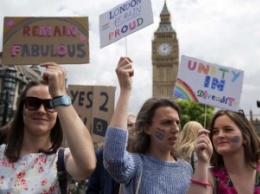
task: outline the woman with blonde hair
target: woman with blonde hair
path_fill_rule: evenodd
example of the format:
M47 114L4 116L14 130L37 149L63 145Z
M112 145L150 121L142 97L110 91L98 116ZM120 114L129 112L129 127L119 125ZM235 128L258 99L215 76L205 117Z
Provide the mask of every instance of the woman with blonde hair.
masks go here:
M197 160L196 153L195 155L194 148L194 143L197 138L199 130L203 128L203 127L199 122L195 121L190 121L186 123L180 133L178 139L176 143L176 151L180 157L188 162L192 165L193 169L195 168L195 164Z

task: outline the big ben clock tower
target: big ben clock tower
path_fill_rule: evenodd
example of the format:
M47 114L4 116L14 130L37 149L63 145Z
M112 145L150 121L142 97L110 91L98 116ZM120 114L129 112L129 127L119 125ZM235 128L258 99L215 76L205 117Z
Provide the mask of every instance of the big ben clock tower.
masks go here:
M153 96L158 96L173 97L173 91L176 80L178 70L179 58L179 51L178 42L175 31L171 25L171 17L167 7L166 0L165 1L164 6L162 11L160 15L160 21L158 29L154 33L154 38L152 41L152 53L153 75Z

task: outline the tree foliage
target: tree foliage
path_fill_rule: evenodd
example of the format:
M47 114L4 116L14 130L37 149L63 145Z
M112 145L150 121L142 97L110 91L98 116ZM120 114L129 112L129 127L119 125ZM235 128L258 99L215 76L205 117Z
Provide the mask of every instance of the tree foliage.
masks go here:
M178 104L180 108L181 112L181 124L182 128L188 121L197 121L201 123L205 128L209 128L208 127L210 120L214 113L214 107L209 106L197 103L190 101L180 99L176 99L178 100L175 100Z

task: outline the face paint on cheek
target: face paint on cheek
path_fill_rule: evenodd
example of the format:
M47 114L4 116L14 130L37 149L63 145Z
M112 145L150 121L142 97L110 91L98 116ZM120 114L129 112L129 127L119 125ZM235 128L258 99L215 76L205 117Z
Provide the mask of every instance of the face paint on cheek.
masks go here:
M156 130L161 132L164 133L165 133L165 130L160 128L156 128Z
M159 139L159 140L163 140L164 138L164 134L162 132L158 131L155 132L155 137Z
M236 143L240 142L240 137L238 136L233 136L230 138L231 142Z

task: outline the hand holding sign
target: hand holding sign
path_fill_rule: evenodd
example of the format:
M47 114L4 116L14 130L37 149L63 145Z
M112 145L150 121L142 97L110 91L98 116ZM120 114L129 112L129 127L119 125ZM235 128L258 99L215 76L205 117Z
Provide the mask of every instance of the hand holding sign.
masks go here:
M118 65L116 69L116 71L120 86L121 90L131 90L132 86L132 81L131 77L134 75L134 71L132 67L132 60L130 58L126 57L121 57L118 63Z

